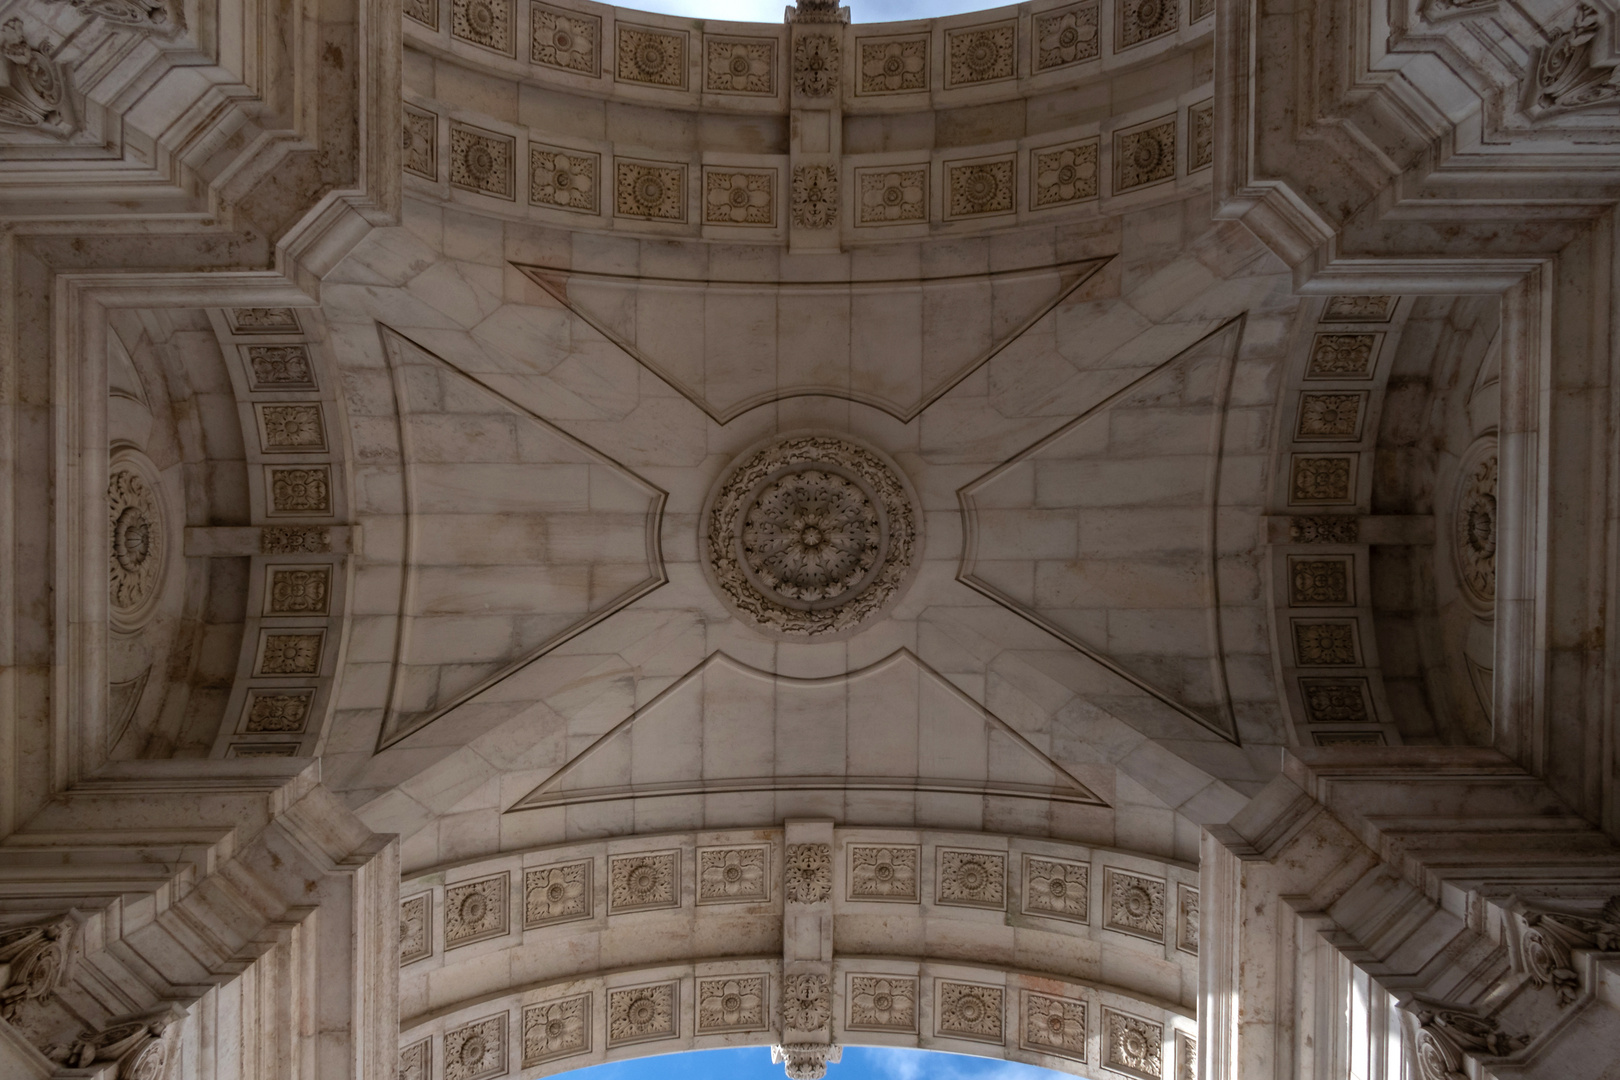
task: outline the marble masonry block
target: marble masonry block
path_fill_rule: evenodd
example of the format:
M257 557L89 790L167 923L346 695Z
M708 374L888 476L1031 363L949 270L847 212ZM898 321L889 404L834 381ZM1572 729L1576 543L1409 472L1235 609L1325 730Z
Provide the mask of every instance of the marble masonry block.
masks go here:
M1179 22L1179 0L1116 0L1116 48L1122 51L1176 32Z
M432 892L425 892L402 900L400 910L400 961L401 967L429 957L433 954L432 931Z
M625 22L615 22L615 79L621 82L684 91L688 85L688 62L689 34L685 31L673 31Z
M679 1034L680 1011L679 1006L680 980L609 989L607 993L607 1041L609 1048L636 1043L678 1038Z
M1100 0L1085 1L1039 12L1033 16L1032 71L1038 73L1064 68L1098 58L1100 54Z
M770 977L768 973L739 973L735 975L696 979L696 1034L762 1031L771 1030Z
M945 33L945 86L952 88L1009 80L1018 76L1018 24L1016 20L949 29Z
M775 96L777 92L777 42L776 38L705 35L704 89L711 93L740 95Z
M403 107L403 144L402 165L406 172L430 181L438 181L438 114L406 103Z
M592 1011L593 994L585 993L542 1002L523 1009L521 1015L521 1060L525 1068L564 1058L590 1053L592 1045L593 1021Z
M999 852L954 849L941 846L937 851L936 889L935 900L937 904L1005 910L1007 897L1007 856Z
M1005 1043L1005 988L938 978L934 985L934 1004L935 1034L944 1037L999 1044Z
M1104 866L1104 926L1108 929L1161 943L1165 941L1169 916L1166 882L1162 878L1125 871L1112 866Z
M848 866L846 871L847 899L851 901L911 903L920 903L919 863L921 848L913 846L885 846L850 844L847 849Z
M524 928L528 929L591 918L594 914L594 860L587 859L545 865L524 870Z
M929 220L929 165L924 164L868 167L854 169L856 227L886 226L925 223Z
M1144 1080L1162 1080L1165 1075L1164 1028L1162 1024L1118 1010L1105 1008L1102 1013L1101 1063L1105 1068Z
M633 160L614 157L614 214L620 217L681 223L687 221L687 199L686 188L688 167L682 163Z
M506 934L509 930L509 874L503 873L473 881L447 886L445 890L444 933L445 948L450 949Z
M1019 1045L1024 1049L1039 1054L1049 1054L1067 1058L1083 1063L1087 1062L1088 1026L1087 1002L1024 990L1020 997Z
M1344 619L1296 619L1290 620L1296 665L1303 667L1324 666L1358 666L1361 662L1358 626L1357 621Z
M918 1032L919 979L895 975L849 973L845 998L847 1005L846 1029L851 1030L909 1033Z
M1113 181L1112 194L1117 195L1173 180L1176 174L1176 116L1172 114L1115 132L1113 139ZM1143 0L1145 4L1159 0Z
M697 849L697 904L703 904L766 903L770 900L771 865L770 848L764 845L739 847L701 847Z
M487 1077L501 1076L507 1072L507 1014L503 1012L471 1023L447 1032L443 1038L445 1080L482 1080Z
M1026 914L1085 923L1089 922L1090 864L1051 857L1024 854L1022 858L1022 911Z
M1372 379L1384 334L1379 333L1320 333L1315 336L1305 374L1305 379Z
M601 212L600 192L602 181L601 154L546 145L531 142L529 146L530 162L528 199L531 205L595 215Z
M856 63L855 80L857 96L877 96L918 92L928 90L930 75L928 34L893 37L860 37L855 40Z
M516 0L451 0L451 33L453 38L508 56L515 56Z
M516 142L514 137L487 129L453 121L450 125L450 182L453 187L510 201L516 198Z
M594 78L601 75L602 21L599 16L537 2L530 2L530 59L533 63L568 73Z
M1037 148L1030 152L1031 208L1036 209L1066 206L1097 198L1099 194L1099 139L1091 138L1069 143Z
M774 169L757 169L723 166L705 166L703 170L703 221L708 225L758 227L773 228L778 223L778 171Z
M944 218L950 220L996 214L1011 214L1016 210L1017 178L1017 157L1011 154L1000 157L970 161L946 161L943 166L945 174Z
M613 857L609 858L609 914L664 908L681 907L681 852L677 849Z

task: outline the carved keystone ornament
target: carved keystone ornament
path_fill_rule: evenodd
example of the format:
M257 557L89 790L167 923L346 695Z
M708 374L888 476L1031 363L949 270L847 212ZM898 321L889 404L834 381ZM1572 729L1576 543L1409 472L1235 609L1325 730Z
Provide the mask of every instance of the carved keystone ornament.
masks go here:
M921 521L909 483L883 453L842 436L803 432L786 435L744 452L712 491L703 517L705 569L724 600L741 615L768 631L798 637L823 637L847 632L874 618L900 596L920 561Z

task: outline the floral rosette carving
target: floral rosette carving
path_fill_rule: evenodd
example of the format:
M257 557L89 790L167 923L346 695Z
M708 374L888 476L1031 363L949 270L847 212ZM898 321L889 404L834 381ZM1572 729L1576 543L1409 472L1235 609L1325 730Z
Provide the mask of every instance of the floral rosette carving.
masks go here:
M134 451L126 450L116 455L111 463L107 491L110 537L109 587L110 613L114 628L127 631L137 628L149 615L161 586L165 562L166 529L155 478L155 469Z
M1465 458L1461 469L1453 508L1454 554L1459 578L1465 600L1482 615L1494 611L1496 580L1497 507L1498 454L1496 440L1488 437L1475 444Z
M915 568L920 541L919 520L909 487L893 467L875 452L841 437L798 433L743 455L711 496L706 541L708 567L721 594L738 611L764 627L782 634L807 637L842 633L872 618L896 598Z

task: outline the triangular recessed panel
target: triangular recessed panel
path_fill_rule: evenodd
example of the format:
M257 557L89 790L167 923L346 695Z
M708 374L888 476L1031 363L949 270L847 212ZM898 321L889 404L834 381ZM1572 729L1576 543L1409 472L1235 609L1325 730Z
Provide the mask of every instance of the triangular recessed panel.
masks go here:
M1100 806L1105 802L1026 738L903 648L869 667L844 675L821 679L794 679L753 668L717 652L582 750L511 809L516 810L663 796L710 795L748 792L865 791L950 794Z
M379 744L385 747L475 696L666 581L658 540L665 493L632 471L522 407L475 376L385 327L382 337L393 374L406 464L400 479L404 504L404 569L389 706Z
M1243 322L1236 318L1118 390L1051 434L960 490L966 543L958 579L1047 630L1147 695L1232 742L1239 741L1227 683L1221 627L1217 529L1226 401Z
M634 277L520 265L534 283L722 424L763 403L795 396L825 395L863 402L907 422L1018 338L1107 263L1106 259L1090 259L1006 272L888 280L821 282L761 282Z

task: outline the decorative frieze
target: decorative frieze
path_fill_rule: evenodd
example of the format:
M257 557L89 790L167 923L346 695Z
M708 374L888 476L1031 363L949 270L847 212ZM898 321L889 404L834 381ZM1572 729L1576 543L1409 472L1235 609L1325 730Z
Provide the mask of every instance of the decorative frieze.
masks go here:
M1020 1046L1035 1053L1059 1056L1083 1063L1087 1062L1087 1007L1085 1002L1025 991L1022 996L1022 1021L1020 1029Z
M437 147L438 116L432 112L417 108L407 103L403 108L403 143L402 166L405 171L431 181L438 180Z
M402 7L402 13L407 17L436 33L439 28L439 7L438 0L404 0Z
M508 909L509 874L503 873L445 888L444 935L445 948L449 949L506 934L509 928Z
M600 213L600 155L590 152L570 150L530 143L530 181L529 202L533 205L591 214Z
M1068 205L1099 197L1098 157L1100 140L1094 138L1033 152L1033 204L1036 209Z
M769 901L769 848L764 845L732 848L702 848L698 850L697 903L702 904L735 903L759 903Z
M266 469L266 485L269 495L269 514L330 515L332 511L329 465L314 466L287 468L272 467Z
M776 223L775 192L777 174L775 170L734 169L721 167L704 169L704 219L706 224L773 227Z
M1178 950L1196 955L1199 947L1199 890L1184 883L1177 883L1177 922L1176 945Z
M612 857L609 861L609 914L680 906L679 850L670 850L625 856Z
M530 9L531 43L530 58L533 63L557 70L594 78L600 75L600 55L602 22L599 17L531 1Z
M705 89L713 93L767 96L776 95L776 40L772 38L738 38L705 36L704 40L706 57L705 68Z
M958 982L941 979L936 981L935 1000L935 1035L999 1044L1004 1043L1004 988Z
M404 966L431 956L433 951L431 932L431 893L423 893L400 901L400 965Z
M1162 943L1166 935L1166 884L1163 879L1108 866L1104 873L1104 926L1108 929Z
M586 993L524 1008L521 1015L522 1063L525 1068L562 1058L588 1053L591 1048L591 1016L592 994Z
M1325 306L1321 321L1325 323L1387 323L1393 315L1397 297L1392 296L1336 296L1331 298Z
M759 974L697 979L697 992L698 1003L696 1025L698 1034L769 1030L768 976Z
M1290 606L1353 606L1355 602L1354 587L1354 561L1351 555L1330 555L1326 556L1289 556L1287 560L1288 598Z
M1298 544L1352 544L1357 542L1359 531L1359 518L1353 515L1327 515L1296 516L1289 518L1289 541Z
M1296 438L1302 441L1357 441L1361 438L1362 419L1367 397L1366 392L1347 392L1329 393L1301 393Z
M1085 923L1089 921L1089 868L1088 864L1058 859L1025 855L1023 859L1023 888L1022 909L1024 913Z
M615 158L615 216L656 221L685 222L687 217L686 180L687 168L685 164L652 162Z
M450 181L453 187L508 200L515 200L515 139L510 136L452 121L450 128Z
M298 566L272 565L266 568L265 613L271 615L323 615L329 612L332 569L330 565Z
M848 849L848 899L855 901L871 901L916 903L920 901L918 875L920 847L852 845Z
M1371 378L1377 351L1382 335L1377 333L1319 333L1314 338L1305 378L1316 379L1362 379Z
M792 213L793 224L796 228L818 230L836 226L838 211L838 176L834 169L825 165L796 165L793 170Z
M451 0L451 34L456 39L509 56L515 56L513 29L515 20L515 0Z
M826 843L802 843L787 845L784 872L784 897L787 902L809 904L825 902L830 896L832 881L832 858L831 845Z
M1017 20L1003 22L948 30L945 35L946 87L951 88L1008 80L1017 76Z
M324 637L324 631L269 633L262 633L256 674L267 676L284 676L317 675L319 671Z
M608 1048L630 1044L678 1037L678 1009L679 981L671 981L608 991Z
M1036 73L1057 69L1096 58L1100 55L1099 0L1086 0L1080 3L1034 15L1034 55L1032 67Z
M300 325L294 308L278 307L274 308L244 308L230 309L228 313L231 329L234 334L245 335L265 333L284 334L300 334Z
M1006 903L1006 856L1002 853L941 848L937 850L938 868L936 887L936 902L943 905L975 907L1003 910Z
M322 408L318 403L302 404L256 404L255 409L262 449L265 453L324 453L327 447Z
M1188 160L1188 172L1196 171L1213 165L1214 131L1213 99L1189 107L1188 113L1189 133Z
M1146 1019L1105 1007L1103 1011L1102 1063L1105 1068L1144 1080L1163 1080L1163 1025Z
M424 1038L400 1050L399 1080L433 1080L432 1073L431 1038Z
M502 1013L478 1020L447 1032L444 1037L444 1080L476 1080L504 1074L507 1070L506 1057L506 1014Z
M1293 620L1292 626L1297 666L1357 666L1360 662L1355 623L1351 620Z
M1475 444L1465 455L1459 470L1457 485L1452 505L1453 559L1465 599L1482 615L1494 611L1496 579L1496 540L1498 459L1497 444L1495 438L1486 438Z
M987 161L946 163L946 218L953 219L1011 213L1015 210L1015 158L1010 155L1004 158Z
M1337 724L1368 723L1373 721L1367 680L1359 678L1300 677L1299 684L1306 722L1316 724Z
M924 91L928 90L928 38L926 34L901 38L863 38L856 40L860 65L857 82L857 94L867 96Z
M783 1031L814 1032L827 1028L831 1015L831 991L830 976L819 973L793 973L785 976L782 1006L781 1004Z
M315 690L275 690L253 689L248 692L240 729L244 733L301 733L306 729Z
M109 522L109 590L110 620L115 630L129 632L139 628L153 612L161 592L167 560L167 523L159 492L156 467L141 453L128 448L115 452L109 467L107 495Z
M250 391L254 392L295 391L313 391L317 389L315 371L306 345L298 344L247 346L240 348L246 363Z
M854 174L858 198L857 226L880 226L924 222L928 220L928 166L916 167L884 167L856 169Z
M889 1031L911 1033L917 1032L917 1011L918 983L916 979L885 975L851 975L849 979L847 1028L853 1030Z
M265 526L260 533L260 551L264 554L274 555L327 553L331 551L331 529L324 526Z
M841 51L839 38L830 34L806 33L795 36L792 75L794 92L809 98L823 98L831 95L839 83Z
M1176 120L1174 115L1114 133L1114 193L1119 194L1174 179L1176 166Z
M1354 457L1347 454L1321 456L1299 455L1293 456L1288 501L1295 504L1316 503L1331 503L1348 504L1354 501L1352 482Z
M588 918L593 915L593 862L588 859L548 865L526 870L524 876L524 928L529 929Z
M1146 43L1177 31L1179 16L1178 0L1117 0L1116 15L1117 48L1123 50Z
M620 22L615 24L616 33L615 78L620 82L671 89L686 90L688 85L687 57L688 35L686 31L666 31L652 27Z

